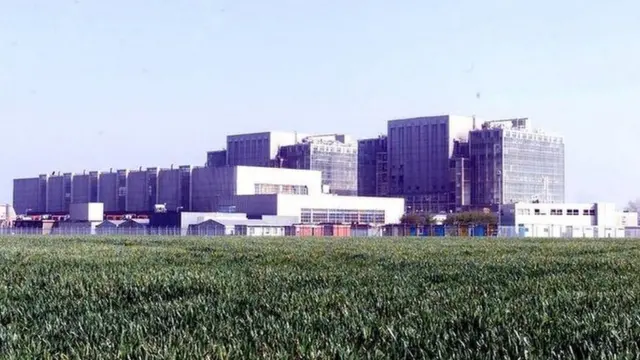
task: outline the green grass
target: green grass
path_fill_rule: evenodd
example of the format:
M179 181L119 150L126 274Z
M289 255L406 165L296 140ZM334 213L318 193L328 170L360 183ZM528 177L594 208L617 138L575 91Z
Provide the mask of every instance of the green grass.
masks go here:
M111 358L409 358L589 358L631 357L640 354L640 240L509 240L469 239L267 239L116 238L0 237L0 358L67 358L88 359Z

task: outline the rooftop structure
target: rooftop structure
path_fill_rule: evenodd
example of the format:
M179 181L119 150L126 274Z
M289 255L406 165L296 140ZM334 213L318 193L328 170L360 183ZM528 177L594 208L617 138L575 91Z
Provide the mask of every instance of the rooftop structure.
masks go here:
M353 141L349 136L341 134L307 136L294 145L281 146L279 151L277 160L282 168L316 170L322 172L322 184L328 187L330 193L341 195L357 196L358 149L357 142Z
M274 161L281 146L291 145L297 143L304 135L298 136L298 133L271 131L266 132L231 135L227 136L227 165L232 166L254 166L269 167L274 166Z
M225 149L226 150L211 151L207 152L207 159L206 166L209 167L217 167L226 166L227 164L227 150Z

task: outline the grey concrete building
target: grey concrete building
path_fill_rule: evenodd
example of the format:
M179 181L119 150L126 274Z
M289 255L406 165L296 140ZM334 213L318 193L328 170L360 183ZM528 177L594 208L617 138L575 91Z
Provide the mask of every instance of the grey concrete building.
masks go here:
M13 184L13 207L18 214L37 213L42 213L46 212L47 200L47 195L48 175L40 175L39 177L31 178L14 179Z
M128 175L129 171L125 169L120 169L115 172L111 168L108 172L103 172L99 174L99 178L98 201L104 203L104 212L124 213L126 210L126 203Z
M388 144L389 192L391 196L400 196L405 198L405 205L410 212L435 212L451 210L456 206L452 195L450 161L453 154L455 140L466 140L470 131L474 126L474 119L470 117L444 115L393 120L388 122Z
M268 167L276 166L275 159L281 146L294 145L298 139L305 136L294 133L272 131L267 132L232 135L227 136L227 165L232 166L242 165Z
M322 184L329 187L329 193L348 196L354 196L358 194L358 144L348 136L340 134L334 135L321 135L304 137L298 144L281 146L278 156L278 161L283 168L296 169L317 170L322 172Z
M217 167L226 166L227 164L227 150L220 150L216 151L211 151L207 152L207 159L206 166L209 167Z
M476 206L485 206L495 204L538 201L548 203L563 203L565 199L565 161L564 142L561 136L547 134L541 131L532 129L527 118L491 121L483 123L481 128L471 132L469 140L470 150L470 158L473 168L471 178L471 203Z
M173 210L190 211L191 207L192 166L185 165L178 168L160 169L158 176L158 204L164 204L167 209L173 211Z
M357 187L359 196L387 196L389 192L388 185L388 164L387 141L387 136L382 135L376 138L364 139L358 141L358 185Z
M117 173L111 170L108 172L103 172L99 174L99 182L98 197L98 201L104 203L104 212L114 212L118 211L118 200L117 193L118 195L117 184Z
M73 173L66 173L62 174L58 173L49 177L47 185L47 202L46 211L49 213L68 213L71 202L72 188L72 183Z
M73 184L72 189L72 194L71 203L93 203L98 202L99 174L97 171L91 171L88 173L84 172L83 174L75 174L72 179Z
M153 211L154 207L157 203L158 173L158 168L152 166L151 168L129 171L126 188L126 211L135 213Z

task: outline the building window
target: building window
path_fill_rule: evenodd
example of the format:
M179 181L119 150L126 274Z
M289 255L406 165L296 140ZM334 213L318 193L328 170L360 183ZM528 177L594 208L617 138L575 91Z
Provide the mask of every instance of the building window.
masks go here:
M287 194L304 195L308 195L308 187L303 185L290 185L268 184L263 184L259 183L254 185L254 190L256 195L263 194Z
M385 210L368 210L346 209L305 209L301 209L301 223L323 223L327 222L332 223L368 223L385 224Z
M541 215L540 209L535 209L534 211L534 215Z
M591 216L595 216L596 215L595 213L595 209L590 209L589 211L589 215Z
M584 209L583 212L583 216L589 216L590 214L589 209Z

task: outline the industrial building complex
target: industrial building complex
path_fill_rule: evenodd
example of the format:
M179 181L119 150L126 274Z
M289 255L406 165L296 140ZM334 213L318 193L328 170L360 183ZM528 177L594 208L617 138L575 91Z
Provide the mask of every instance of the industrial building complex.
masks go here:
M290 234L292 224L358 224L379 225L399 223L404 213L446 214L470 210L489 210L501 215L500 225L513 227L520 237L529 234L608 236L619 236L625 226L637 226L637 221L605 204L565 205L564 138L534 129L527 118L481 121L473 117L444 115L393 120L388 122L387 134L356 141L343 134L311 135L292 132L265 132L227 136L226 148L206 153L206 166L154 167L85 172L78 174L56 172L35 177L14 180L13 208L18 215L68 216L76 204L100 203L107 222L94 228L104 231L117 226L141 227L144 218L163 216L183 233L192 232L211 234ZM574 229L595 226L605 227L602 231L579 230Z

